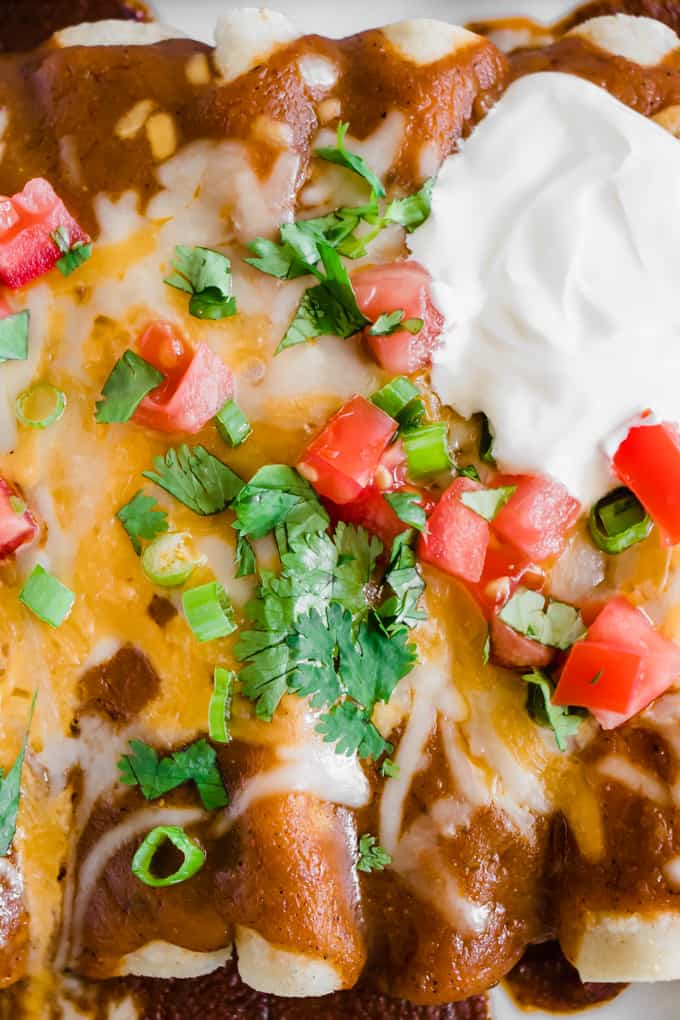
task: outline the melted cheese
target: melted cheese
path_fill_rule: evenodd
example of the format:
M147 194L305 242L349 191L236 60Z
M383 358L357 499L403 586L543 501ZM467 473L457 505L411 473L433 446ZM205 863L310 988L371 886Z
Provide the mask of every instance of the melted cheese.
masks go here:
M607 52L644 66L655 66L680 46L680 40L674 31L661 21L651 18L618 14L601 16L590 19L571 29L567 35L582 38Z

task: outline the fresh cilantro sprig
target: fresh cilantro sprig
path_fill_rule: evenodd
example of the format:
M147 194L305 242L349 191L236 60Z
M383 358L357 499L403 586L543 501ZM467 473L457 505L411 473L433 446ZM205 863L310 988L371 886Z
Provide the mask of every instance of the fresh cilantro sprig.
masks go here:
M311 271L320 282L305 291L294 317L276 350L277 354L288 348L324 335L334 335L347 339L370 322L359 309L349 276L336 250L327 244L319 242L318 247L324 272L310 266Z
M557 601L546 602L545 597L539 593L525 588L519 588L499 613L500 619L514 630L542 644L563 650L567 649L587 632L579 611L570 605Z
M27 727L21 749L15 761L6 776L0 771L0 857L6 856L14 838L21 792L21 778L23 766L37 695L34 694L29 712Z
M380 198L384 198L386 193L382 182L361 156L347 150L344 141L350 123L339 122L337 130L336 146L319 147L315 151L315 155L324 160L344 167L365 179L374 194Z
M141 555L142 549L140 539L152 540L160 534L166 532L169 528L167 513L163 510L157 508L156 500L139 490L132 499L118 510L116 516L126 531L137 555Z
M393 200L386 208L383 219L384 223L394 223L403 226L407 232L411 232L424 223L430 215L432 192L434 185L434 178L429 178L418 191L409 196Z
M154 800L189 781L193 781L205 810L213 810L226 806L229 801L219 768L216 763L216 751L202 738L185 749L160 758L154 748L138 739L129 741L130 753L124 754L118 761L121 782L130 786L138 786L146 800Z
M92 243L79 240L71 244L69 233L65 227L60 226L50 235L62 255L55 264L63 276L68 276L90 258L92 253Z
M531 673L524 675L522 679L528 684L527 701L527 711L537 725L552 729L557 746L560 751L566 751L568 738L576 733L583 721L586 713L580 709L554 705L551 700L555 687L549 676L542 671L534 668Z
M229 258L218 251L200 246L192 247L177 245L175 251L175 258L172 264L174 272L163 280L166 284L190 294L189 307L190 314L201 319L219 320L236 314L236 301L232 294L231 264Z
M295 470L282 465L271 465L259 470L234 501L235 527L241 539L260 538L273 531L281 562L281 571L260 570L257 597L245 607L250 626L239 634L234 653L242 664L239 676L243 695L255 702L258 717L271 719L285 693L306 697L321 712L317 730L340 754L354 754L377 759L392 749L371 722L376 703L388 700L397 682L414 666L416 650L409 640L408 629L424 617L417 604L424 587L408 542L412 532L396 541L381 584L379 565L383 544L360 528L340 523L331 532L328 516L312 488Z
M133 415L144 398L164 380L163 374L133 351L127 350L114 366L102 389L102 399L96 403L95 420L99 423L118 423L127 422Z
M154 471L143 472L143 476L154 482L196 513L202 515L211 515L224 511L240 491L244 483L227 465L199 445L192 448L185 444L177 448L170 448L163 457L159 456L154 461Z
M357 869L364 872L369 873L375 871L382 871L392 863L392 857L381 846L377 844L377 838L370 834L363 834L359 840L359 851L357 863Z

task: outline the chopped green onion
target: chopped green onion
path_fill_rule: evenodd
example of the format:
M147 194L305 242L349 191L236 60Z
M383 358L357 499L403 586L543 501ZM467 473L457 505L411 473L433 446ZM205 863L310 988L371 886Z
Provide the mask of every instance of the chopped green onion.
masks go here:
M191 536L185 532L163 534L152 541L146 548L142 557L142 566L145 574L151 582L164 587L170 587L182 585L187 581L200 561L193 557L190 550Z
M223 440L233 447L240 445L251 435L252 429L241 409L233 399L225 404L216 416L215 420L218 431Z
M8 315L0 320L0 363L10 360L27 360L28 354L29 310L24 310L17 313Z
M51 235L52 239L63 256L55 264L63 276L68 276L91 257L92 249L92 243L79 240L71 244L68 232L63 226L59 226Z
M493 446L494 436L487 416L483 414L482 417L479 451L480 459L485 463L495 466L496 462L493 450Z
M476 467L472 464L457 468L458 476L462 477L466 477L478 482L480 482L480 477Z
M403 435L404 446L406 453L409 473L411 477L416 478L428 475L433 475L449 469L452 463L448 446L448 429L445 422L438 422L405 431Z
M487 521L492 521L516 490L518 486L512 485L488 489L481 489L463 492L460 497L462 503Z
M75 599L74 593L40 565L36 566L24 584L19 595L19 600L40 619L54 628L59 627L69 615L73 606Z
M232 688L235 677L235 672L219 667L215 667L214 674L214 687L209 706L209 735L212 740L219 743L227 743L231 741L228 725L231 713Z
M67 402L66 395L50 383L44 382L39 382L20 393L15 401L16 416L19 422L26 427L38 429L44 429L55 423L63 416Z
M227 636L236 629L233 611L230 601L222 585L217 582L212 582L184 591L182 598L183 609L189 626L199 641L203 642Z
M371 402L390 416L396 419L401 412L416 398L420 396L420 391L407 377L397 376L371 396Z
M369 398L378 407L399 422L402 429L413 428L420 425L425 415L425 405L419 390L409 379L402 375L393 379Z
M180 826L159 826L150 831L135 853L132 862L131 869L133 873L142 883L153 888L162 888L179 884L191 878L203 867L206 857L205 851L196 840L190 838ZM183 856L183 862L175 872L168 876L161 878L152 873L151 865L157 851L166 840L170 841Z
M589 517L589 528L594 543L605 552L612 554L618 554L646 538L652 530L653 522L635 495L625 487L619 487L606 495L592 507Z

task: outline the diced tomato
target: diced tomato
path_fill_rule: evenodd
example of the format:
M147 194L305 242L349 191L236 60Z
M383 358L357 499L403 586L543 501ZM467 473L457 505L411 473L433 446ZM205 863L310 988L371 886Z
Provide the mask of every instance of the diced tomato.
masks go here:
M38 533L38 525L31 512L17 493L4 479L0 478L0 560L5 559L21 547L31 542Z
M380 459L375 478L376 486L385 491L393 491L403 487L407 479L407 460L403 442L400 440L390 445Z
M314 487L319 494L338 504L344 504L356 499L373 481L382 456L397 429L397 424L393 419L363 397L354 395L329 421L322 431L310 444L298 464L298 470Z
M59 228L63 228L71 245L78 241L87 242L89 238L71 215L48 181L42 178L34 178L25 185L22 191L11 197L0 198L0 282L13 289L21 287L52 269L63 253L50 235Z
M494 531L520 550L531 560L539 562L559 554L564 547L569 529L576 523L580 513L580 505L559 482L540 476L528 475L524 476L497 476L493 486L516 485L517 489L493 520Z
M492 661L496 664L513 669L545 668L551 663L555 656L555 650L525 636L515 631L501 620L497 615L493 615L490 622L489 632Z
M144 332L139 344L140 354L160 371L166 373L166 379L143 400L133 415L134 421L149 428L164 432L196 433L204 427L233 395L234 383L231 371L206 343L201 342L192 354L170 325L163 323L155 323Z
M462 493L483 488L479 483L464 477L457 477L441 496L427 522L426 531L419 537L418 552L421 558L457 578L475 583L481 578L489 544L489 525L485 519L464 505L460 499Z
M605 729L613 728L640 712L680 677L680 647L657 632L644 613L619 596L611 600L599 614L589 629L586 638L572 647L553 699L556 704L573 704L588 708Z
M495 610L503 606L515 591L528 572L537 572L537 570L524 555L507 544L500 542L492 533L481 577L477 583L468 586L485 616L489 617Z
M396 536L407 529L408 525L401 521L392 508L385 499L383 491L374 486L370 486L359 495L356 500L341 505L335 504L329 504L329 510L334 520L340 520L363 527L382 541L386 548L390 547Z
M400 330L388 336L371 336L367 327L364 332L365 341L379 364L394 374L409 374L429 365L434 348L443 328L444 318L432 302L429 293L430 274L418 263L410 260L360 270L351 277L360 311L373 322L382 314L402 310L406 319L423 319L423 328L415 335L406 330Z
M397 515L385 498L385 490L379 488L375 485L371 485L361 493L357 499L342 506L326 501L327 507L334 521L340 520L363 527L382 541L388 551L395 538L409 527ZM403 486L398 491L416 493L419 497L419 501L428 514L432 509L435 503L427 492L408 486Z
M660 527L664 541L670 546L680 543L680 433L676 425L671 423L653 424L632 427L614 455L613 462L617 475L636 495L651 517Z

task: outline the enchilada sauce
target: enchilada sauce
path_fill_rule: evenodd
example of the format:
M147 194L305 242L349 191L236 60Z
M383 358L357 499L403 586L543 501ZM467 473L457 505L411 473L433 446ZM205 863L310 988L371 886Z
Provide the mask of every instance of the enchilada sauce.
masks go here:
M110 19L145 21L151 20L148 10L141 0L18 0L4 5L0 22L0 52L17 52L31 50L49 38L55 32L63 28L83 22Z

